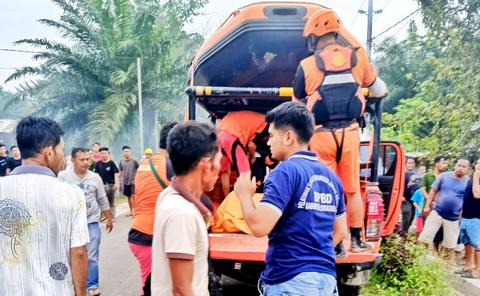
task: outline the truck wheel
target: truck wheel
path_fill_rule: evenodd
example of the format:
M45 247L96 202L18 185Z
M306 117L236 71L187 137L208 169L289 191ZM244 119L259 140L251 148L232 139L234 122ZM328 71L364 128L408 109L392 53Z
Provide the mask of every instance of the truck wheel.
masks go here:
M223 296L223 292L221 279L221 275L219 275L214 272L209 272L209 292L210 296Z
M359 286L353 286L341 284L339 282L338 286L338 290L339 296L359 296L360 294L361 287Z

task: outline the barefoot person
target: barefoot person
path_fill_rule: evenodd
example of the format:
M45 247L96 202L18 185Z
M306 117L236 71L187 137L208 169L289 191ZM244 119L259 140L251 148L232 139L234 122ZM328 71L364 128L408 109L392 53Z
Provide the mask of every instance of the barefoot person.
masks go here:
M127 195L130 212L125 215L132 216L134 205L135 187L134 182L136 173L139 166L138 162L132 158L131 148L128 146L122 146L122 155L123 159L119 163L120 177L122 181L122 192L126 197Z

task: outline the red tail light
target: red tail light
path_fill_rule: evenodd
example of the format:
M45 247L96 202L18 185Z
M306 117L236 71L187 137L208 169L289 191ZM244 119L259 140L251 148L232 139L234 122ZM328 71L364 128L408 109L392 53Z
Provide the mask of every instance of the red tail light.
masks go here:
M366 241L374 241L378 240L382 237L384 224L384 204L381 191L378 188L378 183L376 184L371 184L367 187L366 202L367 211L366 218Z

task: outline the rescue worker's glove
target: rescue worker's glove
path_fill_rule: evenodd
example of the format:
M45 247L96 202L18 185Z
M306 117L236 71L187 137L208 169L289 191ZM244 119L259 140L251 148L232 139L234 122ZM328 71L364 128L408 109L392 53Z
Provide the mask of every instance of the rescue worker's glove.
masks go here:
M370 101L377 101L382 99L387 96L388 93L387 88L385 83L381 78L377 77L375 81L370 87L366 88L362 88L362 92L366 99Z

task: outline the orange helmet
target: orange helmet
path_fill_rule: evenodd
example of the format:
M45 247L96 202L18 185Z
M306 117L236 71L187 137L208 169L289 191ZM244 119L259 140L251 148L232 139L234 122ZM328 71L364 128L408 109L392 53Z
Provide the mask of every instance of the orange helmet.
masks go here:
M325 34L333 32L338 32L340 28L340 21L334 10L323 9L315 12L309 17L304 27L303 36L308 37L312 35L319 37Z

